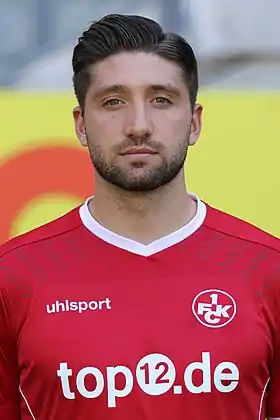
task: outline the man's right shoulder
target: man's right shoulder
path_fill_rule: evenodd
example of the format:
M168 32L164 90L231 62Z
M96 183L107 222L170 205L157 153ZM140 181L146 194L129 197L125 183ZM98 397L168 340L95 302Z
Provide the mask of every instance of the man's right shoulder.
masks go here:
M79 214L79 207L77 207L65 214L60 217L32 230L28 232L15 237L0 246L0 259L4 258L5 256L10 254L19 249L26 248L29 252L29 248L31 245L40 243L44 241L48 241L60 236L71 232L80 227L81 227L82 223Z

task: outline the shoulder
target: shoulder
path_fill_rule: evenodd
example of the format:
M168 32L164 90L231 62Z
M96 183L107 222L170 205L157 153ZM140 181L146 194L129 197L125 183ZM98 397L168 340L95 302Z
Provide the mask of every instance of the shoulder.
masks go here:
M79 228L83 226L79 214L79 208L75 208L63 216L53 221L24 234L12 239L0 247L0 309L4 307L11 314L13 314L13 319L17 318L21 319L22 314L27 314L34 297L39 291L51 289L54 285L57 277L57 273L61 273L67 263L68 244L76 243L77 234L80 232Z
M252 224L225 212L217 209L207 204L207 214L204 226L212 230L227 236L229 240L245 243L253 249L266 251L280 258L280 239Z
M33 276L42 277L44 271L49 270L51 266L58 265L62 259L63 254L62 250L66 247L68 243L74 243L73 237L82 225L79 213L79 208L75 208L66 214L50 222L19 236L12 239L0 246L0 289L8 282L10 286L12 278L14 283L25 281Z
M0 265L5 260L10 259L10 257L24 253L36 252L36 249L42 249L41 244L61 238L74 231L82 225L79 215L79 206L66 214L50 222L21 235L17 236L0 246ZM19 253L16 251L21 250Z
M27 233L18 236L12 239L0 247L0 295L4 295L13 302L17 302L17 307L21 303L27 304L32 296L35 285L42 285L46 283L46 278L54 278L56 273L61 270L65 262L66 255L63 251L67 246L68 243L75 243L76 241L74 237L82 225L79 215L79 208L75 208L63 216L52 221Z
M252 224L212 207L207 204L207 215L204 225L210 232L210 237L218 237L222 245L220 249L223 256L226 255L234 271L244 274L246 278L246 284L250 283L252 288L258 290L258 296L261 296L269 302L269 306L274 309L274 313L279 313L280 301L280 240L276 237Z

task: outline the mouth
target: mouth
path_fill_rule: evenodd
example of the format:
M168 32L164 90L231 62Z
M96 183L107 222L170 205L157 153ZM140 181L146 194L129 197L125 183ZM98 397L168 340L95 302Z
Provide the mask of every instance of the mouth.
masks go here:
M128 149L121 153L122 156L137 156L150 155L154 155L158 153L154 151L154 150L147 147L132 147Z

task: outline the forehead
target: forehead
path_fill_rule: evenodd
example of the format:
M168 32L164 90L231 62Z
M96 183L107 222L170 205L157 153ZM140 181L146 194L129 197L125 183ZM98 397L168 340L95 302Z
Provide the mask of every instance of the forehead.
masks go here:
M170 61L151 53L137 52L129 52L127 53L119 53L111 56L94 65L91 70L92 76L92 89L98 88L99 86L104 84L117 85L124 85L132 88L140 87L138 88L156 84L172 84L181 89L186 89L186 87L182 75L182 70L179 65L172 61Z

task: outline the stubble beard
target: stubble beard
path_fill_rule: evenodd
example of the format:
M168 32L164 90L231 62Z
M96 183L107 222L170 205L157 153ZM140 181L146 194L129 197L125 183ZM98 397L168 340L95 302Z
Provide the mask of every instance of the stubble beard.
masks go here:
M117 187L122 190L129 192L142 193L148 193L154 191L171 183L178 175L184 166L187 154L189 141L189 132L182 141L180 141L176 151L169 159L163 158L159 165L149 168L145 168L146 164L139 161L132 164L130 169L124 169L112 161L106 160L104 152L101 146L95 145L88 137L88 146L90 155L94 168L100 177L108 183Z

